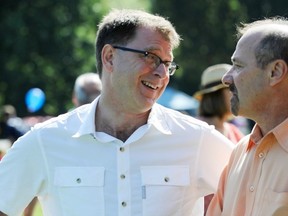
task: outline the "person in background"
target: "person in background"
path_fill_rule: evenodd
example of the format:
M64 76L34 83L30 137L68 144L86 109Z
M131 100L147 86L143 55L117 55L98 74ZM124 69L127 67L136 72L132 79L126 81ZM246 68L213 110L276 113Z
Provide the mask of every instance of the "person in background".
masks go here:
M205 69L201 77L201 85L200 90L195 93L194 96L199 102L198 118L206 122L211 125L214 125L217 130L223 134L235 144L244 136L242 132L233 124L228 122L234 118L230 110L230 93L228 87L223 84L221 80L223 75L230 70L232 66L228 64L216 64Z
M112 216L116 215L135 216L155 215L160 216L191 216L195 201L200 197L215 192L221 172L228 160L234 146L226 137L203 121L162 106L156 103L168 84L170 79L179 66L174 62L173 50L180 44L180 37L171 23L165 18L138 10L113 10L103 18L99 26L96 41L96 53L97 67L102 83L101 95L91 103L37 125L14 143L13 147L4 157L0 163L0 215L17 215L34 196L38 196L44 215L83 215Z
M78 76L75 81L72 97L72 101L75 107L90 103L98 96L100 95L102 88L102 84L99 75L95 73L91 72L87 73L85 73Z
M237 145L231 156L229 163L223 172L219 184L217 192L211 202L207 212L208 216L226 215L241 216L245 215L278 216L288 215L288 174L287 170L288 158L288 101L287 97L288 89L288 19L283 17L259 20L248 24L244 24L238 27L238 41L234 52L231 58L233 66L223 77L222 82L228 86L232 94L231 99L231 109L233 114L243 116L253 120L256 124L251 133L242 139Z
M0 139L7 139L10 141L10 145L12 145L18 138L26 133L30 128L26 125L22 119L17 116L17 114L16 110L14 106L9 104L5 104L7 105L3 105L0 109Z
M198 118L206 122L211 125L214 125L217 130L219 131L235 144L244 136L242 132L233 124L229 122L232 118L234 118L230 110L230 93L228 88L221 81L222 77L226 72L230 70L232 66L228 64L216 64L205 69L201 76L201 85L200 90L195 93L194 96L199 102ZM204 197L204 215L205 215L209 204L213 196L213 194Z

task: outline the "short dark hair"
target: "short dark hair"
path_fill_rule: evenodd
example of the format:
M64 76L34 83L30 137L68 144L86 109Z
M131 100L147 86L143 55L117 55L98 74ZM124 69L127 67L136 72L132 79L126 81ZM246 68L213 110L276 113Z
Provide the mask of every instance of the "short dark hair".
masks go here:
M103 48L105 44L118 45L125 45L135 37L136 31L139 27L148 27L154 29L162 34L163 38L170 42L173 48L175 48L179 45L180 41L180 37L171 23L166 19L162 17L157 15L153 15L143 11L139 10L121 9L123 10L112 10L108 15L103 18L98 27L98 32L96 38L96 62L97 70L101 77L102 71L102 64L101 53Z
M225 99L224 90L226 88L223 88L216 91L205 94L203 94L199 107L199 115L205 117L216 117L223 118L229 111L230 113L229 107L228 107Z
M237 27L237 37L238 39L242 37L244 33L245 33L250 29L266 25L279 25L279 30L272 29L270 30L269 26L266 30L267 32L261 40L256 47L254 51L257 64L258 67L263 69L271 62L277 59L283 59L288 65L288 32L282 31L281 26L288 28L288 19L283 17L279 17L267 18L260 20L247 24L240 23L242 24Z

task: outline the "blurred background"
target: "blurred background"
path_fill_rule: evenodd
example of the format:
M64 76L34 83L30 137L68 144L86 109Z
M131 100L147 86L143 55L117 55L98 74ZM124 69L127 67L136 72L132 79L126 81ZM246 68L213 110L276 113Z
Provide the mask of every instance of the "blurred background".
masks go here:
M265 17L269 17L277 15L288 16L288 0L179 0L70 0L29 0L21 1L1 0L0 15L0 45L1 49L0 68L1 73L0 80L0 105L11 104L16 108L18 116L23 117L39 115L40 116L54 116L68 111L72 106L71 96L75 79L79 74L90 71L95 71L95 51L94 44L97 25L103 15L112 8L127 8L142 9L168 17L176 27L183 39L181 46L175 52L175 61L180 65L180 69L171 79L169 86L190 96L199 88L201 72L210 65L220 63L229 63L236 44L235 31L236 24L253 21Z

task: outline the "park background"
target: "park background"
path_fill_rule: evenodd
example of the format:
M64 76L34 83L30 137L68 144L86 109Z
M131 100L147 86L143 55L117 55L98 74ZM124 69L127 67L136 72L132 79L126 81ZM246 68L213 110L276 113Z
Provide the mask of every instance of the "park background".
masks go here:
M288 16L288 0L172 0L58 0L31 0L19 1L1 0L0 15L0 45L1 49L0 66L0 105L11 104L15 107L19 116L40 115L54 116L65 112L72 107L71 96L75 79L79 74L89 71L96 71L95 64L95 37L97 30L97 25L104 14L112 8L126 8L141 9L167 17L176 27L183 40L180 46L174 51L175 60L181 67L171 79L169 86L191 95L199 88L200 76L203 70L210 65L218 63L230 63L230 58L234 50L236 42L235 32L237 23L250 22L261 18L275 16ZM45 102L42 108L35 111L27 109L25 102L25 95L31 88L40 88L45 93Z
M180 46L174 51L175 60L181 67L171 79L169 86L182 91L191 96L199 88L201 72L208 66L219 63L229 63L236 44L235 30L237 24L254 21L265 17L280 16L288 17L288 0L172 0L36 0L15 1L7 0L1 0L0 15L0 45L1 49L0 66L0 106L11 103L16 109L19 117L25 117L30 115L49 116L56 116L72 108L71 96L75 79L79 74L90 71L96 71L95 64L95 37L97 30L97 25L102 17L112 8L126 8L141 9L167 17L175 26L183 40ZM27 91L38 87L45 93L45 102L38 111L32 111L27 108L25 98ZM42 215L38 204L34 216Z

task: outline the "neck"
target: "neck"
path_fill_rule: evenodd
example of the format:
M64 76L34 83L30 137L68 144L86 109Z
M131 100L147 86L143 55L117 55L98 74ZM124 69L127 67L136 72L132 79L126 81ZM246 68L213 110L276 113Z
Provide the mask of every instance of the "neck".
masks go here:
M270 114L265 116L265 117L257 119L251 119L253 120L258 124L260 128L263 135L264 136L270 131L277 126L283 122L284 120L288 118L288 113L287 115L283 115L279 116L278 115L274 116L269 113Z
M96 131L99 132L103 132L108 134L124 142L135 132L138 128L147 123L148 117L150 112L142 113L138 114L123 112L116 111L112 108L105 106L105 107L99 102L96 112L95 121Z

